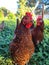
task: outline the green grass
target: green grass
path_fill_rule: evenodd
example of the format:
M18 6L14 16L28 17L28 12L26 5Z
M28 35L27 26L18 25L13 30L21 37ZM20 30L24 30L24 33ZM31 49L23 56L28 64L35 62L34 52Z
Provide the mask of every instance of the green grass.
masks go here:
M10 56L9 48L9 44L12 40L14 35L14 31L16 26L16 22L14 21L5 21L5 27L0 33L0 65L8 65L6 64L11 65L12 65L12 62Z
M15 25L16 27L16 22L11 20L9 21L5 21L5 27L0 33L0 65L13 65L12 62L10 55L9 48L9 44L12 40L14 35ZM46 20L44 21L45 25L44 34L44 38L42 42L36 47L35 52L31 59L30 60L29 64L32 65L49 65L49 20Z

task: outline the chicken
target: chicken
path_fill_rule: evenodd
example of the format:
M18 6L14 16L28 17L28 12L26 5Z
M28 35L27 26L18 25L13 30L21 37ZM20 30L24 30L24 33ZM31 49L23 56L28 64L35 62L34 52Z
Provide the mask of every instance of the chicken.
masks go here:
M34 43L35 46L40 43L43 39L44 35L43 33L44 31L44 23L43 19L44 13L44 4L42 4L42 15L39 15L37 18L36 23L36 27L34 27L31 31L32 35L32 39ZM30 29L31 29L31 28L30 27Z
M2 21L2 23L0 25L0 31L3 30L5 25L4 26L4 21Z
M37 19L36 23L36 27L33 27L35 28L31 31L32 35L32 39L35 45L36 45L42 41L44 36L43 34L44 30L44 21L42 20L42 16L38 16Z
M24 65L29 62L29 60L34 52L35 49L34 44L32 40L32 36L31 33L30 28L32 25L32 21L31 23L32 19L32 16L30 12L27 12L25 16L22 18L21 22L17 27L15 34L15 38L13 40L10 44L10 48L11 56L15 64L16 63L19 65Z

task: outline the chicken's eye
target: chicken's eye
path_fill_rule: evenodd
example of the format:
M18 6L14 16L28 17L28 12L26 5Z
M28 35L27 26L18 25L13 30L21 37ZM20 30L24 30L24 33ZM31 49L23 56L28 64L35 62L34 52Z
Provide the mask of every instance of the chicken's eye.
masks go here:
M26 21L28 18L29 17L25 17Z

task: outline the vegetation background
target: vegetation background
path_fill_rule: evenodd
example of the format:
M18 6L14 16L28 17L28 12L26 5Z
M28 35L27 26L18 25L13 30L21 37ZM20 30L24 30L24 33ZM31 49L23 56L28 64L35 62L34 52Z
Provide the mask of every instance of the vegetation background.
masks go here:
M30 11L32 10L30 9L34 9L35 3L39 0L19 0L18 5L18 9L16 13L14 14L8 10L4 7L1 7L0 10L0 25L3 19L5 23L5 28L1 31L0 32L0 65L13 65L12 62L10 55L9 48L9 44L12 40L14 35L14 31L16 26L16 20L18 17L21 21L22 16L24 16L25 12ZM49 65L49 19L45 18L47 19L44 18L44 38L42 42L37 46L34 54L30 60L29 65ZM40 4L41 2L44 3L45 5L49 5L49 0L40 0ZM38 13L39 8L41 10L41 6L42 5L39 5L35 13L38 14L41 12L39 11ZM44 11L47 13L49 12L49 7ZM39 7L39 6L40 6L40 7Z

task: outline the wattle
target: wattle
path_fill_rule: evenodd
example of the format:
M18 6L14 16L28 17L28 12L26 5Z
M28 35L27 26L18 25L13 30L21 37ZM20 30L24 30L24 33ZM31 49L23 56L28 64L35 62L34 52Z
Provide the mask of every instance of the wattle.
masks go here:
M26 23L26 28L30 28L32 25L32 23L28 23L27 25Z

